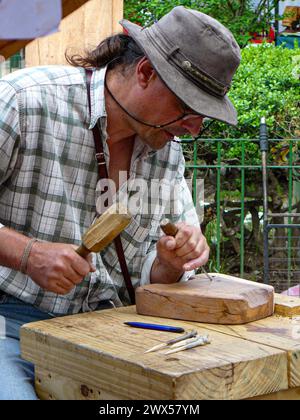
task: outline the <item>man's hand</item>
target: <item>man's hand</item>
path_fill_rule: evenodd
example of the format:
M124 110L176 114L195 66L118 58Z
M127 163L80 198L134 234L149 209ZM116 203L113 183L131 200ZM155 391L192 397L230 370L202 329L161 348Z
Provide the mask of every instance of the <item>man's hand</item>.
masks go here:
M64 295L70 292L77 284L81 283L83 279L89 272L93 272L96 270L89 257L87 261L81 257L75 252L76 246L68 244L41 242L35 242L32 248L28 260L26 274L36 283L42 288L53 293Z
M176 224L178 231L175 237L169 236L164 236L157 242L157 259L153 265L151 276L151 282L156 283L167 283L176 282L182 275L186 271L190 271L206 264L209 258L209 246L199 227L191 226L183 222Z

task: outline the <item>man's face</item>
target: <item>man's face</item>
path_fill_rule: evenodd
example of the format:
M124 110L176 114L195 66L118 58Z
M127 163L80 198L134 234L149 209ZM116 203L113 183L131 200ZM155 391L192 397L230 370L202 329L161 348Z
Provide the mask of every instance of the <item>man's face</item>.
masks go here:
M191 110L187 109L183 103L176 97L153 71L154 75L147 87L139 90L135 98L135 103L132 103L131 111L133 111L135 116L148 123L155 125L162 125L173 121L182 116L181 119L161 128L153 128L140 123L131 119L130 123L135 132L138 134L143 142L153 149L158 150L165 146L167 142L172 140L176 136L190 135L195 136L200 133L204 117L195 113Z

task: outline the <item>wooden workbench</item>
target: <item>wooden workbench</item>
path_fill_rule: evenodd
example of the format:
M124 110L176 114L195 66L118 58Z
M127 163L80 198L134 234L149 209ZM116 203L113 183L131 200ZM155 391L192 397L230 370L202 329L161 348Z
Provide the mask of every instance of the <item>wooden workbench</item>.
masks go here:
M275 315L263 320L244 325L234 326L226 326L180 321L137 315L133 306L129 307L75 315L28 324L21 329L21 349L23 358L34 363L36 370L36 390L41 399L167 399L182 400L263 398L268 399L300 399L300 333L299 300L277 297L276 308L287 317ZM143 354L146 349L176 336L171 333L137 329L125 326L123 321L138 321L183 326L186 330L197 329L200 334L209 334L212 341L210 345L166 356L163 349L157 352Z

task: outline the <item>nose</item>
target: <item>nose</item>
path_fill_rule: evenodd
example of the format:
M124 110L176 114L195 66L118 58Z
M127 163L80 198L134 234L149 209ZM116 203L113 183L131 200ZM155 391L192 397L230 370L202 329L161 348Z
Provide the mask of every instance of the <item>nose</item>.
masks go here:
M190 134L194 137L198 135L202 127L204 117L200 116L195 118L193 115L193 118L189 118L187 117L182 121L181 126L188 130Z

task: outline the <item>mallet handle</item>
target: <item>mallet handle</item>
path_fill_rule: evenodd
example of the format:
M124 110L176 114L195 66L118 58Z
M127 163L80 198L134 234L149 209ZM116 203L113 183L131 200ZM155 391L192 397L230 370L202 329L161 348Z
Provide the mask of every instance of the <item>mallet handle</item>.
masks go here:
M81 257L86 258L90 253L90 252L82 243L76 250L76 251Z

